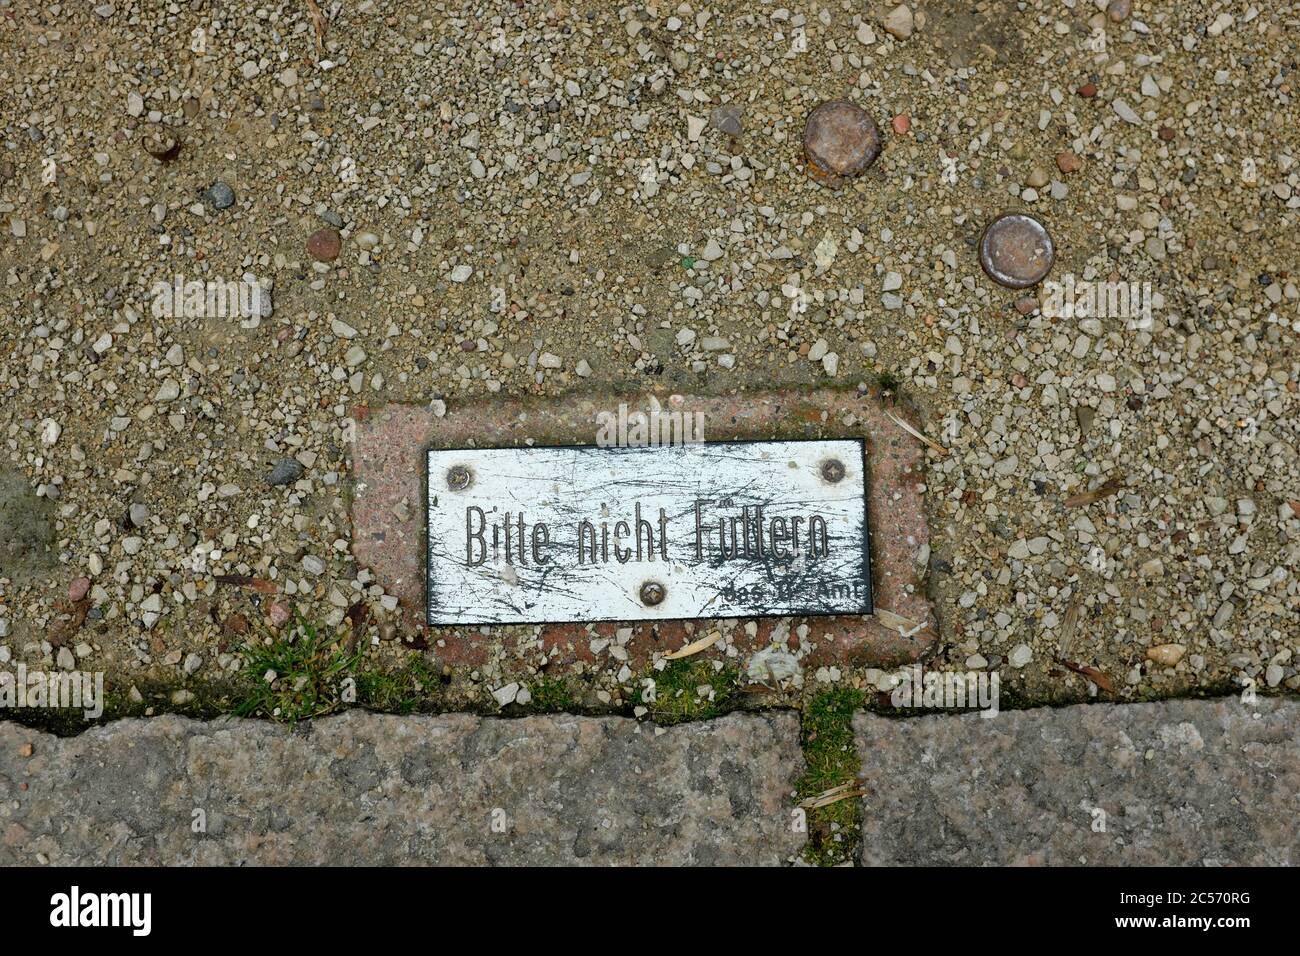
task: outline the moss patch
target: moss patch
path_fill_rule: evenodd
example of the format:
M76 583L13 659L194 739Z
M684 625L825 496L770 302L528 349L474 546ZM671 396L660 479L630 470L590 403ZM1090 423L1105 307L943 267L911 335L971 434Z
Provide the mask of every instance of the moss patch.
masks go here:
M520 708L522 712L530 714L561 713L559 712L575 713L579 711L578 701L565 680L545 675L527 684L531 700Z
M671 662L661 671L649 674L655 682L654 700L646 700L642 691L641 701L648 709L650 718L661 725L669 725L688 721L709 719L724 714L735 707L738 695L738 672L735 668L725 667L717 672L709 661L676 660Z
M836 787L854 783L859 769L852 725L853 712L865 704L865 696L860 690L836 689L819 694L808 703L802 714L802 746L807 768L798 785L797 792L800 801L818 796ZM831 866L853 860L860 836L857 797L850 797L825 806L807 809L808 839L805 850L805 859L814 865Z

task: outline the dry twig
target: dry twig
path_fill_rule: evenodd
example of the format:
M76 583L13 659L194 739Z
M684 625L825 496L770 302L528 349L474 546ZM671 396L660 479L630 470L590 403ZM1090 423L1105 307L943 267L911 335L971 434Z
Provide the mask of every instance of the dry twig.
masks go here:
M866 790L849 783L845 783L829 789L820 794L806 798L799 803L800 808L813 809L826 806L844 800L866 795Z
M324 42L325 18L316 0L305 0L313 24L315 36L315 45L319 55L324 55Z
M884 413L895 423L939 454L945 456L950 452L947 448L930 438L887 409Z
M665 660L675 660L691 656L704 650L716 643L721 637L720 631L714 630L703 638L686 645L678 650L664 655Z

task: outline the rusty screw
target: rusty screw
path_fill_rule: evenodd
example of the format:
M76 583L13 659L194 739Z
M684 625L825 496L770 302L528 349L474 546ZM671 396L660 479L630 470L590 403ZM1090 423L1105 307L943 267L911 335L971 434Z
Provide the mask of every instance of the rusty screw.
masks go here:
M834 458L823 463L821 467L821 474L824 480L831 484L836 483L843 479L845 475L845 468L842 462Z
M666 590L662 584L654 581L647 581L641 585L639 594L641 602L647 606L654 606L660 604L666 596Z
M878 126L864 110L847 100L832 100L824 103L815 108L807 117L803 143L810 170L814 175L833 181L859 175L872 165L880 154L882 141Z
M468 488L472 480L470 470L465 466L461 465L457 465L448 470L446 477L447 485L453 490L459 491Z
M998 283L1011 288L1025 288L1038 284L1048 274L1054 262L1054 244L1045 226L1037 218L1021 213L1011 213L1000 216L987 226L980 240L979 251L980 262L985 272Z

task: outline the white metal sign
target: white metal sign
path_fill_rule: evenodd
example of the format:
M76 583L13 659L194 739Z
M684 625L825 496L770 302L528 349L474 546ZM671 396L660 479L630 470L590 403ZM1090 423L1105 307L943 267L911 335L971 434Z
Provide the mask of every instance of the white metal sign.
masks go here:
M645 447L569 447L433 450L428 453L428 620L434 625L616 621L799 615L868 614L872 611L865 487L865 445L856 440L727 442Z

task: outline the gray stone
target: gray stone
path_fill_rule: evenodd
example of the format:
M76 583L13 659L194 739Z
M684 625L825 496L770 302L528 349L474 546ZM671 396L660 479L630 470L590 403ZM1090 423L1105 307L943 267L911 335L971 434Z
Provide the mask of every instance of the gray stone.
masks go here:
M265 479L268 484L274 486L289 484L298 480L304 473L304 466L294 458L285 458L277 461Z
M1100 704L1003 712L993 718L971 715L889 719L860 713L854 723L868 794L863 800L862 864L954 865L1007 864L1092 865L1295 865L1300 863L1300 832L1294 826L1300 807L1300 702L1262 698L1250 705L1232 697L1209 701L1169 701L1147 704Z
M803 768L797 714L739 715L666 729L624 718L590 718L565 715L504 720L462 715L395 717L354 710L292 729L266 722L225 719L207 723L172 716L114 722L69 739L0 722L0 865L32 864L41 853L53 864L187 864L781 864L800 854L805 836L793 831L791 793ZM192 832L198 809L206 819L206 833Z
M26 582L55 564L55 557L51 550L54 532L53 504L47 499L39 497L25 478L18 474L0 471L0 577L22 582Z
M908 6L900 4L888 13L883 20L883 26L888 33L900 39L906 39L910 37L914 30L915 21L913 12Z
M742 119L743 115L741 109L733 104L727 104L713 109L710 113L709 121L713 127L732 137L738 137L743 133Z
M218 180L205 192L205 199L217 210L229 208L235 201L234 193L229 185Z

